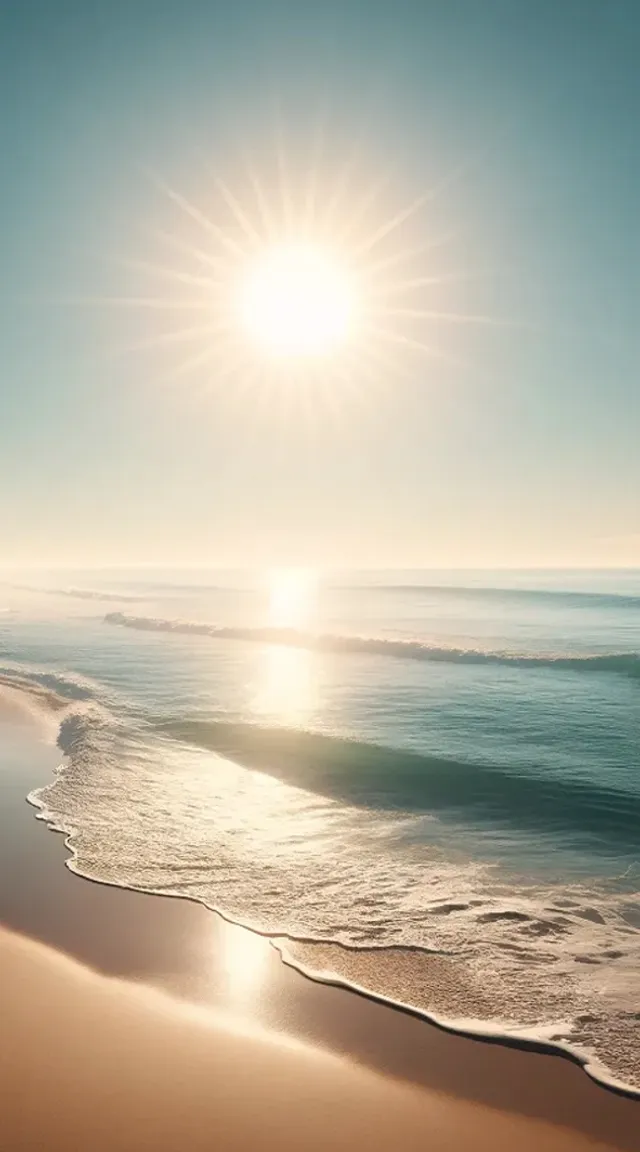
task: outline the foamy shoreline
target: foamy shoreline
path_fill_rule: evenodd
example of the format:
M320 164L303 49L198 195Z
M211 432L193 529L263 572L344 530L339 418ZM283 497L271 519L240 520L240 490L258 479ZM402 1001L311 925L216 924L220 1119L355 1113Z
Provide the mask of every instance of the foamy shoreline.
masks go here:
M269 983L278 985L278 996L301 1002L303 1010L299 1012L302 1033L326 1045L345 1051L352 1050L355 1057L408 1079L431 1083L436 1089L529 1115L548 1117L555 1121L584 1128L584 1118L589 1117L588 1129L592 1131L595 1118L597 1136L605 1137L613 1100L617 1108L630 1109L629 1121L637 1126L637 1102L614 1096L592 1085L578 1068L554 1057L509 1051L501 1044L489 1045L468 1040L454 1033L435 1030L419 1018L402 1014L370 997L354 996L351 992L311 985L297 973L282 977L287 971L264 940L264 949L270 953ZM60 899L61 891L83 893L83 907L104 901L107 894L110 903L117 902L120 933L127 926L143 905L156 935L169 931L168 916L173 920L171 930L178 924L196 926L196 936L208 933L213 917L200 906L184 901L140 894L77 881L69 871L60 867L56 899ZM101 954L99 941L96 955L88 956L72 931L67 942L56 938L48 940L105 971L114 971L108 955ZM46 840L48 855L62 862L60 837L48 837L43 827L30 820L32 833L37 833L43 846ZM173 971L168 980L161 963L149 982L159 984L184 996L186 991ZM533 1091L529 1065L530 1060L543 1061L548 1070L544 1074L544 1087ZM323 1004L323 1016L331 1016L330 1028L325 1019L314 1035L309 1014L318 1016L318 1002ZM405 1059L390 1060L383 1050L385 1043L388 1048L405 1048ZM364 1022L368 1033L367 1045L353 1043ZM188 998L210 1002L211 997L201 987L193 996L187 992ZM506 1061L520 1065L521 1072L514 1078L513 1070L505 1077ZM443 1060L444 1047L456 1046L455 1059ZM115 975L128 975L127 966L115 965ZM128 968L137 973L134 960L135 942ZM266 1012L266 1021L271 1027L280 1023ZM389 1038L391 1019L394 1023L391 1033L397 1033L395 1042ZM493 1074L488 1080L485 1070L494 1063ZM227 931L253 936L242 928ZM572 1099L578 1083L580 1103ZM357 1018L355 1027L349 1028L349 1016ZM35 932L31 933L47 940L46 931ZM571 1078L574 1087L567 1091L567 1077ZM427 1060L422 1059L425 1049L432 1049ZM539 1052L541 1046L531 1043L532 1050ZM619 1147L636 1147L628 1143L619 1143ZM25 828L29 810L24 808ZM154 951L163 951L159 942ZM559 1093L563 1099L552 1102ZM620 1125L618 1116L613 1127ZM411 1056L406 1058L407 1045Z

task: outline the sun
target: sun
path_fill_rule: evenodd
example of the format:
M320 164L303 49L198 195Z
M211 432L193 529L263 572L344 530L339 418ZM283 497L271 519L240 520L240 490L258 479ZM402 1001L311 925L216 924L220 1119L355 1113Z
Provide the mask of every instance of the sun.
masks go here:
M313 573L303 569L275 569L269 574L268 593L268 625L274 628L301 628L309 625L313 612L318 587Z
M246 422L286 423L295 417L313 429L322 410L338 429L350 402L371 404L371 397L391 390L399 379L426 380L426 361L435 362L432 373L460 364L461 339L451 351L445 331L458 326L496 324L495 318L466 312L461 284L478 276L468 268L441 267L442 253L448 264L455 231L438 226L437 196L452 180L448 176L398 207L386 174L360 166L357 150L340 164L314 150L289 156L280 138L258 169L242 147L233 188L209 168L194 200L148 172L161 198L158 207L166 227L149 229L152 260L121 258L117 261L136 272L135 293L89 299L87 303L138 309L150 334L123 351L161 350L153 378L155 386L195 376L192 392L235 405ZM169 263L155 256L168 246L175 255ZM138 288L137 278L142 272L145 288Z
M356 310L356 294L353 280L337 260L320 248L307 244L270 247L251 261L240 281L236 301L237 311L241 326L262 352L279 357L327 356L337 350L352 333Z

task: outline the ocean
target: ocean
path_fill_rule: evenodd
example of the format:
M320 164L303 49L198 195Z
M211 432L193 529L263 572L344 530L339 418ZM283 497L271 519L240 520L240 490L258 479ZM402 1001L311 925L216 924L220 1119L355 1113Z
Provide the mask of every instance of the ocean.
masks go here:
M67 831L75 870L100 881L194 898L277 939L289 962L349 981L459 1027L541 1038L572 1049L596 1075L640 1088L640 571L247 572L144 570L5 574L0 590L0 674L11 682L37 684L66 702L60 730L61 767L50 784L30 798L51 826Z

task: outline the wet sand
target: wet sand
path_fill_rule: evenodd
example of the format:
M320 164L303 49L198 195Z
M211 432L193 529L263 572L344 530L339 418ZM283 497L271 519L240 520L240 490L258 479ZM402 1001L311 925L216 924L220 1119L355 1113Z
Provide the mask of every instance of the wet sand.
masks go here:
M607 1148L568 1130L401 1083L356 1066L352 1061L276 1035L240 1026L231 1017L189 1007L168 996L100 976L24 938L2 933L0 937L2 1036L0 1043L0 1129L4 1150L90 1148L94 1150L247 1149L392 1149L510 1149L579 1152Z
M434 1148L465 1146L473 1123L473 1146L481 1147L478 1115L519 1125L518 1132L486 1128L488 1142L524 1147L581 1147L583 1135L620 1149L640 1150L640 1102L600 1087L568 1059L462 1037L350 991L320 984L285 966L270 942L189 901L142 894L88 882L63 866L67 855L62 836L51 833L25 802L27 792L49 781L60 756L14 699L11 714L0 727L0 922L105 975L118 978L170 994L173 1013L177 1010L176 999L233 1016L235 1026L269 1029L270 1045L283 1044L277 1037L295 1038L307 1045L305 1059L322 1061L320 1050L343 1057L339 1077L379 1073L358 1123L364 1125L373 1098L383 1107L384 1091L411 1091L422 1103L422 1147L428 1138ZM22 1015L15 1019L16 1034L1 1039L3 1056L11 1065L18 1035L29 1038L28 1022L35 1012L43 1035L21 1043L9 1100L39 1093L54 1050L56 1061L75 1060L79 1018L95 1021L81 1029L89 1049L84 1058L88 1066L101 1059L91 1047L108 1023L102 1006L103 982L95 982L90 1004L80 1000L63 1013L42 1003L48 972L58 961L36 952L32 978L22 980ZM458 1129L427 1109L445 1096L458 1117L475 1105L474 1118ZM214 1060L215 1037L193 1039L193 1062L202 1072L208 1059ZM14 1005L14 966L3 949L2 993ZM65 969L64 1002L88 987L76 970ZM156 1068L146 1079L149 1107L163 1080ZM174 1107L205 1108L205 1102L186 1104L188 1095ZM409 1130L393 1146L412 1147ZM336 1131L325 1130L324 1140L338 1146ZM132 992L117 985L118 993L129 1006ZM140 1020L139 1042L144 1046L147 1024ZM311 1085L295 1082L296 1090L308 1095ZM556 1126L543 1134L538 1129L538 1122ZM117 1147L146 1147L144 1143L118 1143ZM31 1144L12 1143L9 1147L37 1146L30 1131ZM289 1080L290 1072L285 1060L281 1075ZM294 1138L278 1129L278 1141ZM331 1076L324 1083L333 1101ZM242 1147L241 1143L219 1141L221 1146ZM127 1086L117 1082L118 1099ZM70 1039L68 1020L76 1021Z

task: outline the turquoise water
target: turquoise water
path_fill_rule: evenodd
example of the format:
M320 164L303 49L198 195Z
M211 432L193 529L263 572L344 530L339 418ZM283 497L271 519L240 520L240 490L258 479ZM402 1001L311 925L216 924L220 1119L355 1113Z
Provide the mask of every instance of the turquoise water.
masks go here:
M67 765L39 799L51 821L72 831L77 867L88 874L132 886L190 894L262 930L366 948L405 944L458 959L480 984L496 986L494 1024L535 1027L596 1057L629 1083L638 1076L640 1050L640 573L441 573L258 574L139 571L126 573L50 573L13 578L0 589L0 658L5 674L32 676L70 700L60 737ZM451 1016L486 1018L471 993L453 998Z

